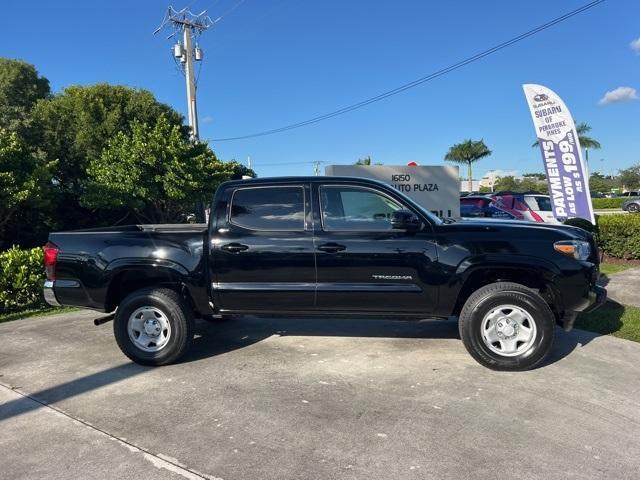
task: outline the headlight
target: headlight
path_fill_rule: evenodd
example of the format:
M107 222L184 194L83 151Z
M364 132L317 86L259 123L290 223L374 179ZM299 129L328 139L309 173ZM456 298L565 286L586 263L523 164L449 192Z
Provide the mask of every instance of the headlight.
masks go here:
M566 241L559 241L554 243L554 249L559 252L573 257L578 260L587 260L591 253L591 248L588 242L584 241L576 240L568 240Z

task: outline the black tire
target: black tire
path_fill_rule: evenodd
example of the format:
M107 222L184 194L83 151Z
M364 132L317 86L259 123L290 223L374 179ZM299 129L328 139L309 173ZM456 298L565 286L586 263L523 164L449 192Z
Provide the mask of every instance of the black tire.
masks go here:
M555 317L548 304L537 292L517 283L505 282L498 282L483 287L474 292L467 300L462 309L459 319L459 330L461 338L465 347L472 357L482 365L493 370L512 371L519 371L528 370L540 365L550 351L552 346L555 324ZM535 324L535 335L531 335L532 340L529 346L526 341L518 348L527 348L513 356L504 356L490 349L483 337L484 320L487 315L505 305L511 305L523 310L530 316Z
M194 322L191 310L184 302L178 293L168 288L145 288L132 293L123 300L118 307L114 320L114 334L119 347L126 356L138 364L157 366L173 363L188 351L193 340ZM129 317L138 309L145 306L153 307L161 311L169 322L171 334L168 338L167 343L158 351L150 352L140 349L130 338L128 330Z
M640 204L636 203L629 203L631 204L627 205L626 210L630 213L638 213L640 210Z

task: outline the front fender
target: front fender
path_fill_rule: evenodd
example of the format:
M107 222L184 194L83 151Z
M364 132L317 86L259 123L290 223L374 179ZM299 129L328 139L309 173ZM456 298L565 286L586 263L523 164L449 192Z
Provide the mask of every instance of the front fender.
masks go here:
M548 260L528 255L516 255L510 254L509 256L493 255L480 255L467 257L459 263L440 296L443 313L447 315L457 314L469 295L474 291L476 286L500 280L506 280L518 283L534 288L546 287L550 302L555 302L560 294L556 285L556 280L562 273L558 266Z

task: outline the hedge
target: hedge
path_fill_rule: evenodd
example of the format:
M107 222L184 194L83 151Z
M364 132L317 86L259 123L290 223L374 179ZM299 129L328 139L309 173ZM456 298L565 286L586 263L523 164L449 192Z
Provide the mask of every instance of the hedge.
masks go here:
M594 209L602 209L617 208L621 208L624 202L630 198L628 197L616 197L612 198L592 198L592 204Z
M42 294L42 287L44 278L43 253L41 248L22 250L15 246L0 253L0 314L8 313L32 308L45 307L45 303Z
M640 259L640 214L616 214L612 215L600 215L597 220L597 238L600 249L608 255L614 257L625 259Z

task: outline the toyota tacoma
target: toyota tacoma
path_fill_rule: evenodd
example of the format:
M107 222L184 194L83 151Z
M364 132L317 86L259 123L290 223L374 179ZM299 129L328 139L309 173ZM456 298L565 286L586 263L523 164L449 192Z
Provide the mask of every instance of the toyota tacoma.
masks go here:
M595 308L606 299L606 291L595 284L599 274L598 250L591 234L577 227L503 220L443 221L397 190L374 180L342 177L290 177L230 181L220 185L212 202L207 225L136 225L51 233L44 251L47 278L44 287L45 299L52 305L78 306L113 314L95 322L113 318L115 339L123 352L133 361L151 366L173 363L188 351L194 332L194 318L264 315L332 317L380 317L402 319L458 319L460 336L468 352L481 364L495 370L525 370L539 366L551 349L556 324L570 331L578 313Z

